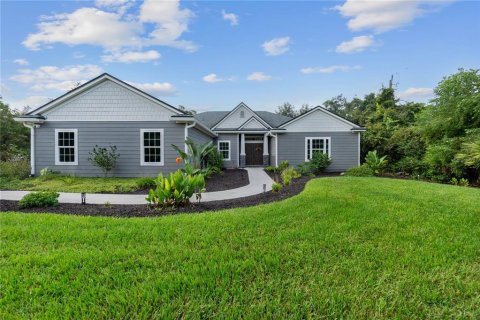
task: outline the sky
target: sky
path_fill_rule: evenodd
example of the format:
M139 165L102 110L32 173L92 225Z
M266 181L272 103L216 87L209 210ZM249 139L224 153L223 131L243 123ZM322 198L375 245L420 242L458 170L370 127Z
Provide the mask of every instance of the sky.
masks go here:
M273 110L285 101L300 107L303 103L315 106L339 94L352 98L378 91L393 75L398 97L403 100L425 102L432 98L434 88L443 77L456 72L460 68L480 68L480 1L428 0L411 1L399 0L287 1L169 1L150 0L41 1L1 1L0 80L2 99L14 108L37 107L104 72L109 73L175 106L181 105L198 111L229 110L242 101L255 110Z

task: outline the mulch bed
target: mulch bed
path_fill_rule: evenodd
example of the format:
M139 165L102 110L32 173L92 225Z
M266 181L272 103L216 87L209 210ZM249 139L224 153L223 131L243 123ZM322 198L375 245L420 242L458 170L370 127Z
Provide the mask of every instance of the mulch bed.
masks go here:
M245 186L249 184L248 172L243 169L230 169L224 170L219 174L217 174L205 180L206 184L206 191L209 192L221 191L226 190L238 188Z
M88 204L84 205L78 204L70 204L62 203L55 207L41 208L34 208L20 209L18 205L18 201L0 200L0 211L12 211L28 213L54 213L74 215L95 216L128 217L148 217L170 215L181 213L196 213L206 211L216 211L226 209L252 206L282 200L298 194L304 189L305 185L312 177L302 177L294 180L289 186L283 186L279 192L269 192L247 197L229 200L217 201L201 203L193 203L188 206L178 208L175 210L157 210L149 208L147 205L112 205L107 207L103 205Z

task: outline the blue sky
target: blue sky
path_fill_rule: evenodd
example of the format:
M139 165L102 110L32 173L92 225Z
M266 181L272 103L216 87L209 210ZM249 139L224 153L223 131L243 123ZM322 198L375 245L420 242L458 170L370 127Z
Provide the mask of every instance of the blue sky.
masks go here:
M17 108L27 105L33 108L62 94L78 82L85 82L103 72L108 72L174 105L181 105L199 110L229 110L242 101L257 110L273 110L286 100L298 106L304 103L315 105L341 93L350 98L378 90L393 74L398 94L404 100L426 101L431 98L432 90L442 77L453 73L459 68L480 68L480 3L475 1L366 1L362 0L290 2L284 1L190 1L186 2L149 0L133 2L128 0L99 0L91 1L1 1L1 87L4 101Z

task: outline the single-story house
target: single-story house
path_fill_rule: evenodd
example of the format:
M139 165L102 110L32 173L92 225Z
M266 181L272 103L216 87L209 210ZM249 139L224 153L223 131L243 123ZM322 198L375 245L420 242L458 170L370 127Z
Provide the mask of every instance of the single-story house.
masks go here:
M180 110L110 75L105 73L34 110L15 119L31 129L31 175L38 175L41 169L46 168L66 174L81 176L101 176L101 171L88 160L90 151L97 145L106 147L115 145L120 156L116 168L112 171L113 175L122 177L155 176L160 172L167 173L179 168L175 161L177 154L171 144L184 148L186 138L190 138L197 143L214 142L223 156L225 168L252 166L278 165L284 159L294 166L309 160L314 151L328 153L332 160L329 171L343 171L360 163L360 133L366 130L320 107L315 108L300 116L292 118L265 111L254 111L242 102L230 111L215 111L200 113L194 116L186 114Z

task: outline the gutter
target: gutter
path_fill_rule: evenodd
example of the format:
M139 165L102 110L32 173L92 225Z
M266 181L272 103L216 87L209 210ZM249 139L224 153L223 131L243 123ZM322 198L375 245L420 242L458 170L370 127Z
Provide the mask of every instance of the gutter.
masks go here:
M184 149L186 153L188 152L188 148L186 142L188 138L188 129L192 128L196 125L196 121L194 120L190 125L187 123L185 123L185 130L184 134L185 136L184 145Z

